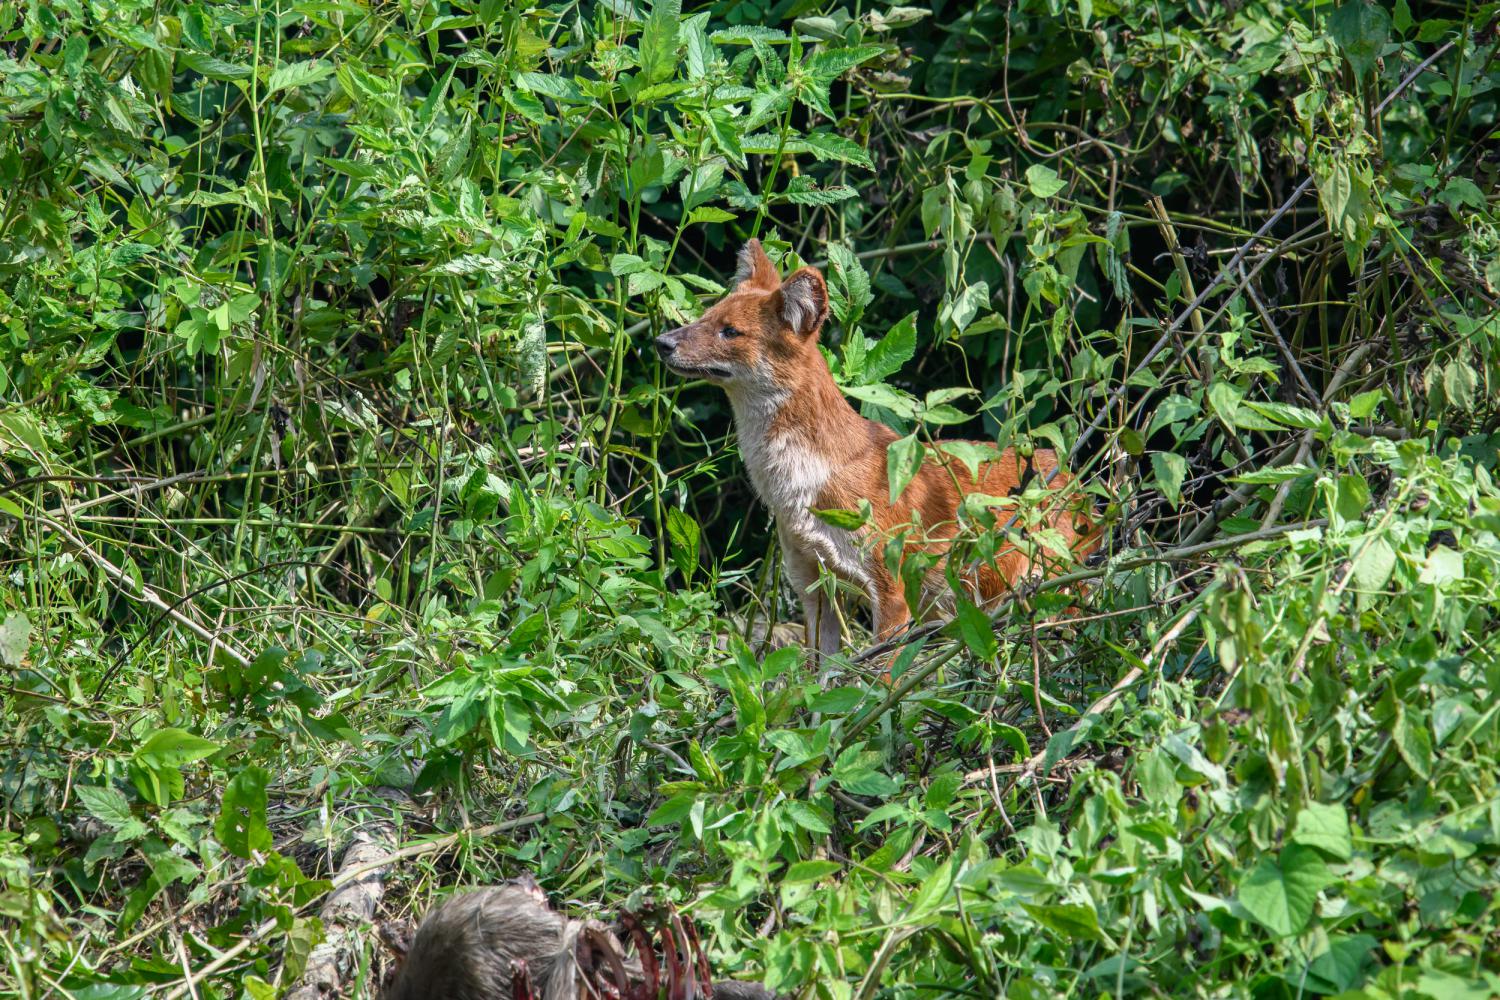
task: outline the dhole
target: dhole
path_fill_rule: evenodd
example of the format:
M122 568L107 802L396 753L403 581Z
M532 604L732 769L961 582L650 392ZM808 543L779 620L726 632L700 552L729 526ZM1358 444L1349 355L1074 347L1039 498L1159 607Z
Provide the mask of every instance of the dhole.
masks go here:
M828 311L826 283L817 268L803 267L782 280L757 239L742 249L732 291L694 322L658 336L654 346L665 365L679 375L704 379L725 388L732 406L741 451L756 492L774 514L789 579L802 596L808 644L824 655L838 651L841 635L839 616L818 583L820 565L868 595L877 638L887 639L913 619L902 584L882 556L886 540L911 526L903 552L923 550L944 557L958 528L958 507L963 495L974 492L1003 497L1020 490L1022 480L1044 482L1057 466L1055 453L1038 449L1025 464L1011 448L980 468L977 481L963 463L944 454L930 455L895 504L889 502L886 449L898 436L888 427L860 416L843 397L817 345ZM1024 553L1007 545L993 562L964 575L978 603L994 601L1035 570ZM1059 499L1045 518L1078 558L1095 548L1098 536L1087 518L1067 509ZM810 513L814 509L854 509L868 499L874 517L854 531L831 526ZM924 582L921 613L940 605L951 592L939 566ZM1060 472L1049 483L1055 491L1071 478ZM1011 511L996 508L1002 525Z

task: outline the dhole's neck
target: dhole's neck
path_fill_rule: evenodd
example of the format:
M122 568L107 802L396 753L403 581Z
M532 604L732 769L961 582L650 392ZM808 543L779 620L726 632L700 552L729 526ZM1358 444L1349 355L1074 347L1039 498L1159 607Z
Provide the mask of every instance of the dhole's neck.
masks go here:
M863 427L864 421L844 398L816 346L809 345L811 354L790 379L775 379L769 370L763 380L728 388L742 454L757 490L774 507L804 504L806 497L780 496L784 493L801 493L803 487L822 487L813 480L827 480L868 440ZM815 475L817 469L825 469L827 474Z

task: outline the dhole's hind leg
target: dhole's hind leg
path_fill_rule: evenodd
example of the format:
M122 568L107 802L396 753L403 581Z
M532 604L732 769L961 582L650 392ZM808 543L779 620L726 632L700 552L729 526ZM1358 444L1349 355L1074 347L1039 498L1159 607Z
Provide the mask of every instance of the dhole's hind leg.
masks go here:
M807 633L807 646L821 655L830 655L838 652L841 645L841 622L835 603L818 583L820 578L818 561L795 548L783 534L781 535L782 549L788 579L797 591L802 605Z

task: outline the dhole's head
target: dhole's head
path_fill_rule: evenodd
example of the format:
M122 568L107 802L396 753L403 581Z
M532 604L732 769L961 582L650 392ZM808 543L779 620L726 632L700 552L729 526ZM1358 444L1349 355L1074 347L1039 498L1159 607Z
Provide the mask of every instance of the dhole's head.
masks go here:
M821 363L816 346L817 334L828 315L827 289L821 273L813 267L803 267L782 280L758 240L752 238L739 253L739 265L731 292L693 322L660 335L655 342L656 351L668 368L679 375L705 379L733 391L775 388L793 381L798 366L816 360Z

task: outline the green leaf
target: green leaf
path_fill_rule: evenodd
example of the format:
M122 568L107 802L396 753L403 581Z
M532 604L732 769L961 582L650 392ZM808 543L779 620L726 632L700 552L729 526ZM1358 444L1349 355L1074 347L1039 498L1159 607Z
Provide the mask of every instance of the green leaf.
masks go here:
M1393 574L1397 559L1396 551L1385 538L1377 536L1364 541L1351 566L1352 577L1359 590L1369 592L1378 591L1385 586Z
M1290 464L1292 465L1274 466L1232 477L1231 481L1238 483L1273 485L1296 479L1317 471L1304 464Z
M1361 519L1370 502L1369 486L1364 477L1355 472L1339 476L1333 487L1332 519L1336 530L1342 530Z
M967 649L976 657L985 662L992 662L998 652L999 644L990 620L983 610L965 597L959 596L957 600L957 619L960 635Z
M532 72L516 73L513 80L517 87L522 90L547 96L559 101L575 103L587 102L587 98L575 83L571 80L557 75Z
M272 845L272 836L267 825L267 798L266 789L270 779L270 773L263 767L251 766L245 768L232 778L226 787L214 829L216 839L228 851L239 858L250 859L253 852L266 852Z
M886 52L886 46L874 44L865 45L834 49L822 49L806 60L805 69L810 75L827 79L835 79L850 70Z
M835 185L825 188L819 188L810 176L802 175L793 178L789 181L786 189L778 196L779 200L798 205L821 206L833 205L856 197L858 193L854 188L844 185Z
M786 810L797 825L811 832L819 834L828 834L833 831L826 817L814 807L804 802L795 800L787 803Z
M216 57L193 51L183 51L178 54L178 62L186 68L209 78L227 81L250 79L252 72L251 67L242 64L230 63Z
M959 333L963 332L970 324L981 308L988 304L990 299L990 290L987 282L980 280L967 285L954 300L947 314L948 319Z
M648 82L657 84L674 76L678 61L676 55L681 14L681 0L653 0L651 12L643 27L640 45L640 61L642 72Z
M1152 456L1152 467L1157 486L1174 509L1181 504L1181 489L1185 481L1188 469L1186 459L1174 452L1154 452Z
M1460 359L1448 363L1443 370L1443 391L1450 406L1469 413L1474 409L1478 378L1473 366L1466 361Z
M318 59L308 61L283 64L272 71L267 82L266 92L268 96L282 90L293 89L321 81L334 75L335 69L329 62Z
M1433 761L1433 746L1430 732L1420 719L1413 720L1404 705L1400 705L1392 732L1392 739L1399 755L1416 775L1425 780L1431 776Z
M840 872L843 866L837 862L825 860L808 860L794 863L779 880L782 885L791 885L816 882Z
M1216 415L1228 426L1232 428L1239 426L1237 418L1244 392L1239 387L1230 382L1216 381L1208 388L1208 399Z
M1103 941L1103 936L1098 921L1098 915L1092 907L1079 903L1066 903L1042 905L1022 902L1022 907L1039 923L1067 939L1079 939L1095 941Z
M1146 432L1148 438L1161 428L1185 421L1198 415L1200 411L1199 404L1189 398L1179 394L1172 394L1163 399L1158 405Z
M902 319L883 337L869 348L865 366L866 380L873 382L879 381L895 373L914 356L916 348L916 313L912 312Z
M904 419L915 419L921 405L907 393L885 383L876 382L871 384L846 386L844 391L849 397L884 408Z
M941 905L951 895L954 879L954 866L957 859L936 866L912 897L904 919L910 921L919 920L938 910Z
M1451 547L1439 544L1429 552L1419 576L1419 583L1426 585L1441 587L1464 579L1464 564L1462 555Z
M1054 169L1042 164L1034 164L1026 170L1026 176L1029 188L1032 194L1039 198L1047 199L1060 192L1066 186Z
M864 501L865 510L857 511L841 509L812 509L813 515L825 523L835 527L847 530L855 530L865 525L868 521L870 512L868 501Z
M610 259L610 272L616 276L624 276L643 272L649 270L649 266L639 255L624 253L617 253Z
M1302 407L1271 401L1258 401L1244 400L1241 405L1249 408L1275 422L1285 426L1304 429L1317 429L1323 426L1323 418L1317 413Z
M115 840L124 842L138 839L147 833L147 827L132 813L129 801L123 793L111 786L80 785L76 787L75 792L89 814L99 820L115 832Z
M696 521L687 513L676 508L669 508L666 515L666 525L672 548L672 557L674 564L682 575L684 583L690 583L699 561L699 545L701 530Z
M868 275L851 249L843 243L831 243L827 248L830 270L828 286L829 305L834 316L843 327L847 328L858 322L865 308L873 299Z
M134 753L134 759L145 766L153 768L177 768L212 755L220 749L219 744L177 728L164 728L153 733Z
M31 628L29 620L25 614L20 612L9 612L0 625L0 663L12 667L20 667L29 649Z
M894 505L920 469L924 454L924 449L914 433L889 444L887 452L887 470L890 502Z
M1263 857L1239 882L1238 900L1253 918L1275 934L1282 937L1301 933L1308 925L1314 910L1318 892L1334 880L1320 854L1310 847L1293 844L1283 848L1278 858Z
M1376 389L1355 395L1349 402L1350 414L1354 419L1365 419L1373 415L1379 405L1384 399L1384 390Z
M1388 39L1392 20L1382 7L1367 0L1347 0L1328 17L1327 26L1329 34L1342 51L1358 77L1364 77L1374 66L1382 48Z
M1353 845L1347 813L1341 804L1308 803L1298 812L1291 840L1296 843L1315 848L1336 860L1347 861L1352 857Z
M851 140L835 133L819 131L804 135L802 142L818 161L832 161L849 163L868 168L873 168L873 162L868 151Z
M693 209L689 215L688 220L689 224L696 223L722 223L732 221L738 217L733 213L717 207L701 206Z

